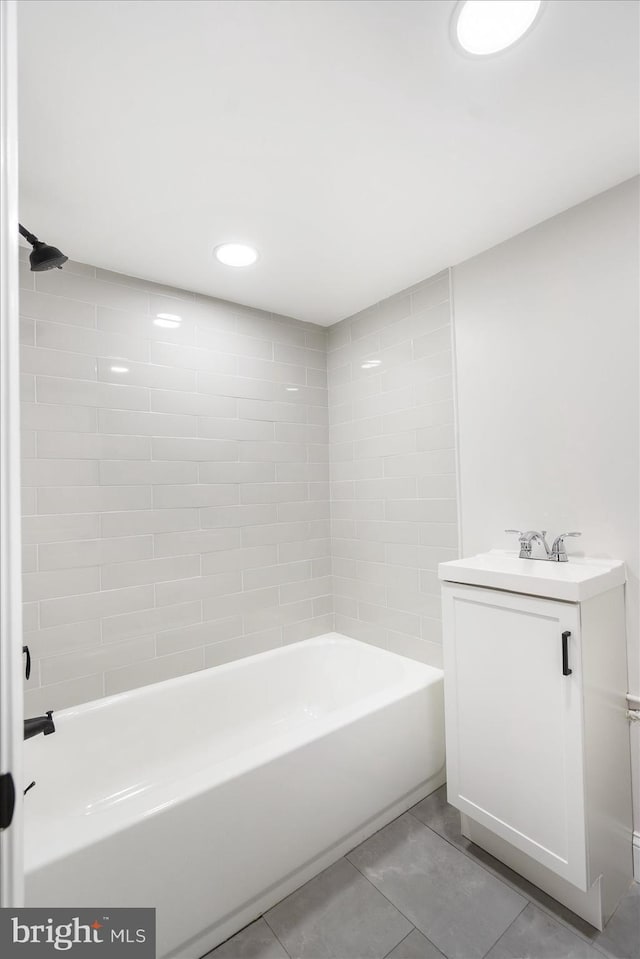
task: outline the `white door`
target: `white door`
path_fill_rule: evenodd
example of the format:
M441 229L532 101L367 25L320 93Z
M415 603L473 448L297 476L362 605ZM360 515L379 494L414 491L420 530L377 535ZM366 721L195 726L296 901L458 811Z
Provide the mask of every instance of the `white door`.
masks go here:
M23 898L22 834L22 661L20 494L19 371L18 265L17 140L17 36L15 0L0 0L0 907L21 906Z
M480 588L443 584L443 615L448 798L454 806L560 876L583 889L588 889L586 855L583 765L583 724L579 609L577 605Z

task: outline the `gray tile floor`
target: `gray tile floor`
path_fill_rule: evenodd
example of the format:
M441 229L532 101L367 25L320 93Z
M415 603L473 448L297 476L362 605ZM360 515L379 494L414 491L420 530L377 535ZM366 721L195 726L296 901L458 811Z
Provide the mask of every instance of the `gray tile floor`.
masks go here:
M459 813L447 804L444 786L272 908L266 914L214 950L203 959L484 959L640 959L640 885L634 884L603 932L595 929L460 835Z

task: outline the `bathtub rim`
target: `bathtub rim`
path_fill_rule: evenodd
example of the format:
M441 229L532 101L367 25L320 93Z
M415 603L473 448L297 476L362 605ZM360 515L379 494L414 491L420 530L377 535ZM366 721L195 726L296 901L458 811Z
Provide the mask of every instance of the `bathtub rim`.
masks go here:
M425 680L432 673L431 681L419 685L431 685L444 676L442 668L429 665L370 643L333 631L318 636L279 646L224 663L198 669L191 672L102 697L53 711L54 716L62 719L69 718L80 712L99 711L118 702L126 702L139 697L145 698L164 689L173 688L177 689L215 670L219 676L239 668L246 663L257 663L281 656L287 651L312 645L347 645L356 644L383 655L400 659L411 664L412 670L423 671Z
M404 657L399 657L411 664L410 677L405 676L383 688L358 697L347 705L325 714L318 720L311 719L281 733L270 740L266 749L264 742L243 750L235 756L216 763L216 773L211 767L159 786L152 783L138 794L141 799L118 808L114 805L94 815L83 813L69 813L68 818L77 825L72 843L38 843L38 836L56 817L35 811L31 820L35 834L30 837L34 845L25 843L25 873L48 866L57 859L131 828L141 818L154 818L170 807L177 807L256 768L264 766L316 740L321 740L369 716L389 708L392 704L427 691L430 687L443 686L443 671ZM335 633L331 633L263 652L250 657L191 673L59 711L63 718L74 718L85 710L95 711L117 702L154 695L164 688L184 686L211 670L222 670L222 674L240 668L248 660L259 661L314 642L318 645L357 644L395 658L399 655ZM156 793L151 804L142 797L155 789ZM27 815L24 822L28 829L31 816Z

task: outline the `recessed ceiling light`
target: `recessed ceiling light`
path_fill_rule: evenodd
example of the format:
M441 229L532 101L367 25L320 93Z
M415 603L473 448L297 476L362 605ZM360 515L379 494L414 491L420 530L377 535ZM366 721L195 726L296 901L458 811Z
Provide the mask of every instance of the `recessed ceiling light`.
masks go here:
M225 243L216 247L214 251L216 257L221 264L229 266L240 267L253 265L256 261L258 257L258 251L253 247L248 245L237 243Z
M478 56L485 56L497 53L513 45L531 28L541 9L542 0L459 0L453 14L452 27L453 37L465 52Z
M182 321L182 317L178 315L166 313L159 313L153 321L156 326L164 328L175 328L179 327Z
M289 392L297 392L299 391L299 387L291 386L287 386L286 385L285 390Z
M117 366L115 365L110 367L111 372L122 374L129 372L129 368L122 366Z
M377 359L373 359L365 361L361 364L361 368L365 370L370 369L378 368L381 364L381 360Z

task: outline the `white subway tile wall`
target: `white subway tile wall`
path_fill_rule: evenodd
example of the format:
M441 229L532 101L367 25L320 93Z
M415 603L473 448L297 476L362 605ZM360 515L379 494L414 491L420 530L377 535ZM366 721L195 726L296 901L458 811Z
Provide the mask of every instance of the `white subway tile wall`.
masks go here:
M71 262L60 272L36 276L23 267L21 296L25 643L32 649L33 671L25 692L27 712L59 708L221 663L334 629L435 665L442 663L437 563L457 556L457 516L449 280L445 272L327 329Z
M449 276L446 271L329 328L328 351L333 589L336 630L436 666L441 666L441 626L437 564L458 556L458 544L452 354Z
M22 263L21 294L25 641L32 652L33 669L24 693L27 714L56 709L207 667L326 632L333 628L330 546L326 329L71 262L63 270L33 275Z

